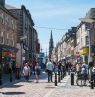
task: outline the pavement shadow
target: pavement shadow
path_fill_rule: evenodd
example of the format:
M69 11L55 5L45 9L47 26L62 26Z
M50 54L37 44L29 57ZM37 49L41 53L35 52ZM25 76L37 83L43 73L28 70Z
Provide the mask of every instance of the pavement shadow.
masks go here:
M2 92L3 95L16 95L25 94L25 92Z
M4 86L4 85L0 87L2 88L6 87L7 88L17 88L22 86L24 85L19 85L12 84L8 85Z

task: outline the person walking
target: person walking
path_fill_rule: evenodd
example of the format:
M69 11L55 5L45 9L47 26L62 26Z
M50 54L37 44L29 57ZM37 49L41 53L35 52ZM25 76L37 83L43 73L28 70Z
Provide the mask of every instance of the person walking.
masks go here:
M39 63L36 63L35 69L36 79L37 84L38 83L40 78L41 71L41 67L40 67Z
M29 68L28 63L25 63L25 65L23 69L23 71L24 77L26 81L29 81L30 71L30 66Z
M76 64L76 73L78 76L81 70L81 67L79 62L77 63Z
M54 66L52 62L50 61L52 60L48 61L46 65L48 76L48 82L50 82L51 81L52 83L52 74Z
M84 61L81 68L82 79L83 79L83 82L85 82L83 84L86 85L86 81L88 77L88 64L85 63ZM81 84L82 84L82 83Z

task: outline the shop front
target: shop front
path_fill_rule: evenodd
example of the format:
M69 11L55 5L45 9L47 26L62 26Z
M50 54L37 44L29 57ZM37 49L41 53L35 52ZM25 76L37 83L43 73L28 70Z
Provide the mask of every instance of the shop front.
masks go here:
M73 50L70 48L67 52L66 61L69 62L73 63L74 59L74 50Z
M14 71L15 67L16 63L15 65L16 61L16 55L17 49L12 47L6 46L1 46L0 49L0 63L2 67L3 73L7 74L8 72L8 70L11 62L11 66Z
M87 62L88 64L88 58L89 48L86 47L80 50L80 55L82 59L82 62Z

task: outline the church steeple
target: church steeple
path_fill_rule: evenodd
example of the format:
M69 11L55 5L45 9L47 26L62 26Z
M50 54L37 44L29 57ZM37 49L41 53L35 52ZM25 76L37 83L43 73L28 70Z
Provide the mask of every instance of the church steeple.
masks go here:
M51 29L51 34L49 44L49 60L51 57L52 51L54 47L53 36L52 35L52 31Z

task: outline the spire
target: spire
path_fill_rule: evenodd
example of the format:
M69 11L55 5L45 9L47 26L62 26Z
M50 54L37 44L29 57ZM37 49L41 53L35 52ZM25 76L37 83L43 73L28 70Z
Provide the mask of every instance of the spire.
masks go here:
M51 34L49 44L49 58L51 58L52 51L54 47L53 38L52 31L51 29Z
M52 34L52 29L51 31L51 38L49 39L53 39Z

